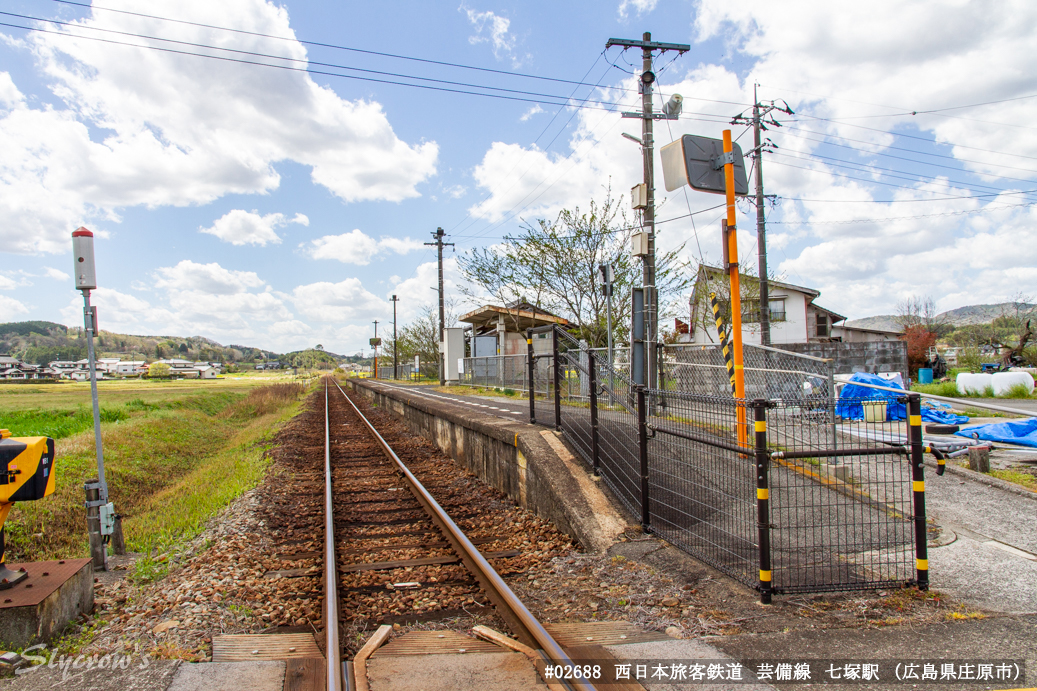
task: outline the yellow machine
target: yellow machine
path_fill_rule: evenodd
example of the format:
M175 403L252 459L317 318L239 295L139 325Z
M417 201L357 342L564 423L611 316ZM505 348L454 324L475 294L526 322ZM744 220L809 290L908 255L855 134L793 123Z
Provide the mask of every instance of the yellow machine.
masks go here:
M9 588L27 577L28 573L13 571L7 568L5 560L5 536L3 527L11 508L15 502L39 500L55 491L55 479L53 471L54 457L54 440L47 437L12 438L8 429L0 429L0 590Z

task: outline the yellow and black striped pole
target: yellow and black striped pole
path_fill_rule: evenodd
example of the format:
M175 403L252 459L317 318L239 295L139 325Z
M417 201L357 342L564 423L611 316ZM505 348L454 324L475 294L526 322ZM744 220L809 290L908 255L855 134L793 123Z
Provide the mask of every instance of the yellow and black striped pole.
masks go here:
M928 566L924 471L924 448L923 444L920 394L910 393L907 398L907 426L912 474L913 506L915 534L916 568L917 587L921 590L929 590Z
M757 478L758 540L759 546L759 580L760 600L762 604L770 604L772 600L772 577L769 510L769 482L768 473L769 459L767 447L767 425L766 416L767 400L757 399L752 402L754 413L754 425L755 459Z
M716 326L730 382L731 390L734 395L735 392L735 374L733 353L727 330L725 329L719 303L715 292L710 292L710 299L711 305L715 320Z

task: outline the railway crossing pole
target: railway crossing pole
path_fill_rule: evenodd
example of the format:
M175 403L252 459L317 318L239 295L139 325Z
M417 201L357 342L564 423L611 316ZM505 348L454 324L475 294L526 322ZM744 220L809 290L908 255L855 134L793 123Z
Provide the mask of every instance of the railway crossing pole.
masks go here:
M434 242L423 244L427 246L436 246L438 253L438 286L439 308L439 338L438 342L439 352L439 382L441 386L445 384L445 345L444 341L445 329L444 279L443 274L443 246L453 246L453 243L444 243L445 232L440 226L433 234Z

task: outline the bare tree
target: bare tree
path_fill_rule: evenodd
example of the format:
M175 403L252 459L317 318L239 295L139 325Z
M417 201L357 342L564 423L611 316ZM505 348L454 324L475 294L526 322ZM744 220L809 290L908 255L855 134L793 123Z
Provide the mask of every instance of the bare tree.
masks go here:
M607 304L598 278L599 264L612 264L615 273L613 304L613 335L617 343L625 339L630 308L630 288L639 283L640 267L629 254L628 247L631 228L617 201L606 188L605 200L600 204L591 199L587 214L577 208L562 210L553 222L543 218L523 225L518 235L506 237L502 244L466 253L460 260L462 271L475 290L492 295L504 304L521 300L569 319L592 346L601 347L607 342L606 310ZM672 311L672 299L686 289L689 280L685 262L678 257L683 246L658 257L656 287L660 297L661 317Z

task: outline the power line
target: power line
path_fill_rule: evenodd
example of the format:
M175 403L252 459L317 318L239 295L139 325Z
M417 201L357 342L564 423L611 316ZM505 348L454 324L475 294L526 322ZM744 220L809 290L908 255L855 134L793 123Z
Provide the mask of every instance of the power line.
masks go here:
M258 37L299 43L305 45L410 61L482 72L581 86L590 86L583 82L510 71L463 64L358 48L336 44L305 40L295 37L287 37L221 26L104 7L68 0L51 0L56 3L81 7L95 11L98 10L156 20L217 30Z
M245 50L229 48L122 31L82 25L0 11L0 15L4 15L76 28L136 38L237 54L336 69L347 70L359 72L456 86L547 98L572 100L583 103L601 103L597 100L569 97L557 95L462 82L377 70L368 69L333 63L329 63ZM74 38L91 38L70 33L65 35ZM201 57L219 57L200 54L194 54ZM143 48L152 48L152 46L135 46Z
M937 182L942 180L938 177L920 174L915 174L888 168L850 161L814 153L796 152L802 155L792 155L777 151L773 154L803 160L807 158L822 160L835 167L844 168L861 172L868 172L873 171L891 178L912 181L916 180ZM946 182L969 188L975 187L996 190L1000 188L990 185L984 185L980 183L972 183L946 178ZM1025 182L1031 182L1027 180L1014 179Z
M845 200L800 198L779 196L778 198L787 201L821 203L845 203L852 204L875 203L879 204L910 203L958 200L968 200L989 197L1023 195L1037 193L1037 189L1022 191L1005 191L968 195L918 199L868 200ZM916 191L922 191L915 188L901 187L905 189ZM819 172L814 169L802 168L815 172ZM786 164L781 164L790 167L799 167Z
M797 113L799 117L815 121L821 121L844 125L887 135L922 141L931 144L938 144L1005 156L1011 156L1033 160L1037 160L1037 156L1031 156L987 149L949 142L938 142L933 139L900 132L895 132L853 123L800 113ZM792 120L789 122L802 122L802 120Z
M935 167L961 171L963 166L953 166L935 163L887 153L880 151L870 151L859 147L827 141L825 137L840 139L847 141L853 141L868 144L862 140L855 140L834 135L825 135L819 132L822 138L807 137L801 134L793 134L783 133L801 140L814 142L847 149L868 155L879 156ZM985 162L959 158L952 156L922 152L901 147L890 146L885 148L916 153L922 155L937 157L963 163L975 163L983 165L992 165L988 162ZM998 162L997 167L1037 174L1037 170L1003 165ZM1030 181L1030 178L1023 179L1004 176L993 173L982 173L982 175L1010 180ZM799 132L814 132L811 130L804 130L797 128L787 128Z
M998 206L989 205L981 209L963 210L947 212L888 217L856 219L836 221L771 221L771 225L809 226L816 225L838 225L872 223L900 220L911 220L915 219L983 213L1008 209L1030 207L1037 205L1037 201L1024 203Z
M99 10L168 22L224 31L245 35L297 43L310 46L326 48L376 56L489 73L579 86L594 86L585 82L531 74L463 64L358 48L337 44L306 40L295 37L287 37L185 20L176 19L154 15L98 6L69 0L51 0L56 3L81 7L95 11ZM730 105L746 105L742 103L721 100L691 97L687 97L688 100ZM633 92L637 90L618 86L610 88L620 91ZM55 22L57 20L39 20Z

